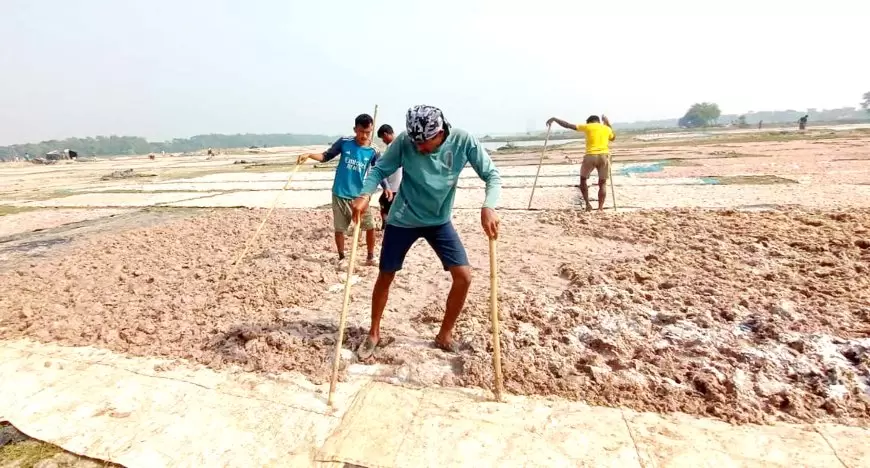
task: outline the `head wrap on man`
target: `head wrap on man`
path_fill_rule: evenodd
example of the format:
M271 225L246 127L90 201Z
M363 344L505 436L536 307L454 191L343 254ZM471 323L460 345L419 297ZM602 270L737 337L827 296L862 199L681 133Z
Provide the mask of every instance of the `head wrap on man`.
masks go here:
M425 105L417 105L408 110L406 118L406 128L408 136L415 142L423 142L435 138L442 129L450 125L445 119L442 111L437 107Z

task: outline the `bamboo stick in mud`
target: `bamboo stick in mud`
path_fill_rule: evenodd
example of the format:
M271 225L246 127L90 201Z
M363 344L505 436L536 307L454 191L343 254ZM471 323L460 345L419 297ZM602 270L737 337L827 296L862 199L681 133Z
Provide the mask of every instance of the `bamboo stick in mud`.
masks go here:
M232 271L234 272L237 266L247 253L250 247L258 236L275 208L283 192L289 188L294 177L302 165L297 162L287 181L273 201L269 209L262 220L258 228L249 240L246 242L245 247L241 253L233 262L231 266L234 267Z
M499 289L498 273L497 240L490 237L489 242L490 264L490 307L492 327L494 390L495 397L497 401L502 401L503 389L503 380L501 360L499 322L498 303L498 287Z
M531 209L534 194L537 182L542 165L547 147L550 135L552 124L547 125L547 131L544 146L542 150L540 159L529 200L528 207L527 209Z
M354 227L353 238L345 286L343 305L340 317L334 357L333 363L333 367L328 397L328 406L332 407L333 401L333 397L340 367L341 351L350 299L351 287L351 280L356 259L356 255L358 247L357 242L359 241L361 220L357 220Z
M612 168L613 162L612 153L608 155L609 160L608 169L608 177L610 180L611 191L611 195L613 202L614 213L617 211L617 205L613 178L612 173Z

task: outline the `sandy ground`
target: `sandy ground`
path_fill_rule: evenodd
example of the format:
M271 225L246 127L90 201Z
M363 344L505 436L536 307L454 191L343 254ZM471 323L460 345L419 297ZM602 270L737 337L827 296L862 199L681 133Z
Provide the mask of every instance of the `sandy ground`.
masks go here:
M870 420L870 343L867 339L870 297L870 211L827 213L798 211L762 213L683 211L589 216L577 213L505 214L501 252L503 342L506 385L511 393L549 395L645 410L676 411L713 416L734 422L825 421L865 424ZM299 371L317 382L326 379L342 293L341 275L335 268L328 212L277 211L237 272L225 267L261 218L263 210L235 210L82 239L62 256L24 265L0 276L0 288L20 293L0 298L1 338L30 337L72 345L94 344L130 354L187 359L215 368L240 367L249 371ZM421 385L490 386L491 379L488 320L487 246L475 215L462 213L456 220L477 276L456 332L466 347L456 356L431 348L449 282L425 243L414 247L391 293L383 333L396 341L380 351L370 371L395 381ZM360 268L349 318L347 348L356 347L366 326L374 268Z
M844 207L870 207L870 139L864 132L837 132L835 137L813 130L804 140L734 141L716 139L693 142L668 141L652 144L629 140L614 144L614 178L619 206L628 209L671 208L735 208L753 209L795 205L824 209ZM300 152L320 148L284 148L265 155L221 155L210 161L201 156L158 158L155 162L143 157L45 166L10 164L0 165L0 175L6 183L0 189L0 204L29 209L44 207L101 208L165 206L178 207L270 207ZM578 206L576 189L582 146L571 144L547 152L533 209L564 209ZM525 209L534 179L540 154L534 148L523 152L494 155L504 178L503 209ZM306 168L296 174L290 191L279 198L278 207L300 209L320 208L329 203L332 171ZM460 178L457 208L479 207L481 183L469 167ZM109 173L132 169L135 177L122 179L102 180ZM232 164L242 156L254 164Z
M867 139L856 139L818 142L760 143L749 143L740 145L711 147L692 158L684 165L674 165L666 166L663 171L642 174L648 178L695 177L750 175L776 175L790 178L799 182L818 182L844 184L870 184L870 151Z
M580 214L576 185L583 145L569 144L548 151L535 194L534 213L525 213L540 149L494 155L503 177L500 302L505 383L509 393L660 412L709 416L733 423L834 422L867 427L870 416L870 137L865 130L831 131L813 129L797 139L772 133L696 135L693 141L661 134L648 141L621 138L614 146L614 178L621 214ZM29 338L66 345L91 345L137 356L169 358L156 372L173 372L194 363L234 375L298 373L317 384L328 379L345 274L336 270L328 209L332 171L307 167L296 174L291 191L281 194L276 213L240 267L232 272L227 266L262 219L265 207L272 206L299 153L323 148L275 148L261 154L147 158L143 156L41 166L20 163L0 165L0 292L0 324L0 339ZM465 242L476 278L456 331L464 347L455 355L432 348L450 281L426 244L415 245L392 289L382 334L395 340L365 364L354 361L353 353L368 325L370 293L377 270L361 266L354 276L342 379L358 373L407 387L492 387L487 243L477 221L483 185L469 168L458 183L456 226ZM134 177L115 179L105 176L131 169Z
M54 197L65 195L74 190L86 190L110 186L118 189L147 181L173 180L216 171L229 172L242 166L233 163L243 158L258 164L282 163L295 159L295 155L305 152L322 151L325 147L311 146L312 147L271 148L268 153L260 154L221 154L210 160L204 155L197 155L181 157L159 156L153 161L144 155L109 158L98 158L95 162L86 157L79 161L63 161L50 165L37 165L22 162L0 164L0 177L4 181L0 191L0 202L14 200ZM114 171L133 170L135 177L115 180L102 180Z
M220 155L209 161L203 156L177 157L159 157L153 161L144 156L104 159L94 162L69 162L47 166L18 163L0 164L0 175L5 183L0 189L0 205L16 202L63 198L75 193L147 191L166 190L181 192L224 191L276 188L271 186L251 187L257 182L271 181L279 183L285 180L297 154L307 151L320 151L322 147L273 148L270 153L252 155L243 153ZM707 177L721 175L760 174L781 174L795 177L832 174L838 184L861 184L870 182L866 177L870 156L870 139L865 132L837 132L834 138L814 131L806 134L806 140L780 141L731 142L727 138L691 142L667 141L653 145L635 139L619 140L613 147L614 159L619 164L663 161L668 163L664 171L639 175L645 178ZM578 162L582 157L582 145L573 144L547 151L543 174L576 177L578 167L563 165ZM540 154L535 148L519 153L496 154L494 158L507 176L533 177ZM331 171L306 171L297 174L296 180L302 183L299 188L322 188L331 177ZM114 180L103 180L109 173L132 169L136 177ZM233 163L242 158L254 164L238 165ZM236 182L222 187L211 185L217 182ZM464 176L474 179L470 169Z

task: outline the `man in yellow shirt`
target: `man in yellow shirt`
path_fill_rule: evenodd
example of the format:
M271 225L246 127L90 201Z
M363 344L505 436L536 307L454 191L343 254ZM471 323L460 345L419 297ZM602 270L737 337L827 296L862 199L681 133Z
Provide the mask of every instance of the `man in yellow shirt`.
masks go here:
M587 180L593 169L597 170L599 188L598 193L598 210L602 211L605 203L606 195L606 183L609 173L610 165L609 142L615 140L615 135L606 116L602 116L600 120L598 116L594 115L586 119L586 124L574 124L555 117L550 118L547 122L548 127L555 123L567 129L585 133L586 151L580 171L581 180L580 187L587 211L591 211L592 207L589 201Z

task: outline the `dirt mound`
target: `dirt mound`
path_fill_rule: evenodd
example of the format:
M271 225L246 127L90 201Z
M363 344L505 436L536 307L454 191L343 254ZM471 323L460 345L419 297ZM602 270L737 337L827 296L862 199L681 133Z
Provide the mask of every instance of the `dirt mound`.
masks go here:
M131 178L150 177L156 177L156 174L147 174L137 173L132 169L127 169L125 170L114 171L104 176L102 176L100 180L110 180Z
M310 377L315 383L322 383L328 380L336 339L337 325L330 323L315 323L304 320L292 320L292 311L290 316L281 317L272 325L244 325L236 326L211 338L205 348L213 353L214 359L208 364L213 367L220 367L225 364L235 364L248 369L272 372L291 370L300 372ZM358 346L364 336L365 331L358 328L346 330L345 342L352 348L354 343Z
M581 287L607 283L624 287L632 303L664 310L671 308L686 313L699 306L709 310L717 319L732 322L751 314L788 321L788 330L803 332L825 332L847 337L867 337L870 332L870 250L861 247L863 240L870 236L870 210L830 213L793 211L785 212L743 213L730 211L712 212L693 210L647 212L636 216L612 217L593 220L587 216L579 216L565 228L569 232L650 245L655 249L641 263L633 260L607 264L607 278L572 278L572 282ZM566 264L561 267L563 275L576 275L575 271L596 271L581 264L574 267ZM564 224L565 220L551 215L543 221Z
M534 290L502 293L504 371L507 390L522 394L554 394L598 404L628 406L639 410L676 411L714 416L733 422L800 421L831 419L849 423L870 421L870 367L868 361L870 314L870 254L855 242L867 236L870 212L831 213L748 213L681 210L598 217L572 213L547 213L540 221L562 226L569 234L648 244L653 251L644 258L606 261L578 258L554 267L569 284L560 295L542 295ZM474 351L463 358L463 384L490 387L492 378L487 322L460 324ZM482 298L470 302L468 316L485 316L486 301Z
M326 270L312 239L323 239L326 249L332 236L327 213L276 213L235 273L227 267L256 228L264 212L260 210L239 210L182 220L155 227L145 228L83 240L64 258L40 262L0 276L0 290L17 292L0 296L0 337L27 336L74 345L99 345L137 355L185 358L217 368L235 364L245 369L267 371L298 370L318 381L329 373L323 364L332 355L327 349L336 325L304 321L299 308L321 294L325 283L338 280L336 272Z
M600 216L566 212L542 214L538 220L527 214L506 214L503 225L500 303L506 389L515 394L556 395L597 404L707 415L734 422L827 421L866 425L870 420L870 248L870 210L830 213L793 211L752 213L671 210ZM236 272L226 268L262 220L263 210L229 210L144 228L80 239L60 258L49 257L0 275L0 300L0 338L28 337L74 345L94 345L137 355L189 359L218 369L234 365L250 371L298 371L321 383L328 378L338 312L342 303L341 275L335 268L330 212L277 210ZM429 346L442 318L448 280L428 245L412 251L392 291L383 334L397 338L375 359L402 382L489 387L492 383L488 291L486 280L476 282L457 325L456 338L465 344L459 355L449 355ZM375 269L360 268L345 347L354 349L363 339ZM487 240L481 235L477 213L457 213L455 224L477 269L486 270Z

